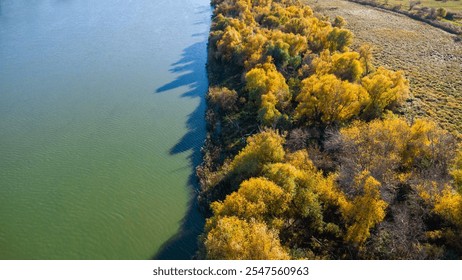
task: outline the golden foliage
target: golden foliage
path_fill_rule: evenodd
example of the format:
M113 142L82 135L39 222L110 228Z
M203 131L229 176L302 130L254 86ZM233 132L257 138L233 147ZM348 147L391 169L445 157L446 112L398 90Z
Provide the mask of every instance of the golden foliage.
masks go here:
M455 161L450 171L451 175L453 176L455 187L458 189L459 193L462 193L462 145L460 145L459 149L458 149L455 157Z
M332 51L343 51L341 52L347 51L353 40L353 34L349 30L336 27L334 27L327 37L327 44L328 48Z
M385 109L403 102L409 96L409 82L404 77L401 71L396 72L388 70L382 67L379 67L376 72L363 78L361 82L364 88L368 91L370 98L370 102L366 108L365 114L370 118L375 118L380 116Z
M400 168L409 169L416 166L420 168L424 168L428 165L438 161L445 160L443 155L439 151L444 148L442 141L449 133L439 128L433 122L417 119L410 126L403 118L393 117L382 120L374 120L368 123L360 122L356 122L346 128L341 129L340 132L349 150L355 151L361 170L371 170L378 167L394 168L396 170ZM386 172L391 170L383 170Z
M380 189L381 184L371 176L369 172L364 171L355 178L355 187L363 192L363 194L355 198L346 210L342 213L347 221L348 225L347 229L346 240L355 244L361 245L370 235L370 229L383 220L385 216L385 210L387 206L386 202L380 199Z
M400 164L403 160L403 156L406 151L407 143L410 136L410 126L402 119L396 118L381 120L375 120L368 123L358 121L346 128L340 130L341 137L345 143L347 149L354 155L361 170L372 170L385 164L385 169L389 167L398 168Z
M204 242L206 250L206 259L251 260L284 260L289 259L289 255L280 243L277 232L268 229L264 223L251 221L249 222L241 220L236 217L224 217L218 220L215 226L209 230Z
M342 81L332 74L322 76L314 75L302 81L302 86L301 91L296 99L299 103L296 109L296 118L300 119L305 118L311 121L317 121L321 120L323 123L330 124L337 122L344 122L352 118L358 114L363 106L367 103L369 98L367 92L359 85L351 83L347 81Z
M257 66L248 72L245 77L246 81L246 88L250 96L259 106L259 120L264 124L269 125L276 121L281 114L279 111L287 106L290 101L291 97L288 86L283 75L278 72L274 64L270 62L267 62L262 65Z
M262 170L264 164L271 163L280 162L284 159L285 153L283 148L284 138L273 130L266 130L247 138L247 144L231 162L231 170L235 173L247 176L253 176Z
M356 52L349 52L335 53L331 56L330 52L326 50L321 53L319 57L313 60L313 66L315 67L317 75L334 74L342 80L347 80L351 82L357 82L363 76L364 70L362 64L360 60L360 54Z
M345 52L343 53L335 53L332 57L332 68L331 73L335 74L338 77L343 80L347 80L351 82L355 82L359 80L363 74L364 70L361 63L359 59L360 57L359 53L355 52Z
M442 191L442 195L437 197L434 209L435 212L440 215L444 218L457 226L462 229L462 196L459 192L455 192L452 188L448 187Z
M217 51L218 49L217 55L221 56L224 60L229 61L231 61L235 55L235 54L239 52L239 49L242 43L242 38L240 34L234 27L228 26L224 31L224 32L221 38L217 43Z
M258 220L269 221L273 218L283 214L288 208L288 202L290 198L281 188L271 181L261 177L253 178L243 182L237 192L235 192L227 196L223 202L213 202L212 207L214 218L217 218L227 216L236 216L243 220Z

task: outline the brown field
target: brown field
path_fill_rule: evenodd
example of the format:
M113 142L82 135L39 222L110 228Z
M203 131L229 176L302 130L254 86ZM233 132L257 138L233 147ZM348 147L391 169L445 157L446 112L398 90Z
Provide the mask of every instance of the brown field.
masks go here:
M462 133L462 43L455 41L455 36L429 25L395 13L342 0L305 0L315 11L333 18L337 15L342 16L348 22L347 26L355 35L354 49L367 42L374 47L375 65L383 65L394 70L403 70L410 83L413 96L408 101L402 111L412 117L423 117L430 118L436 121L444 128L455 133L460 137Z
M449 11L454 12L462 12L462 0L449 0L445 1L439 0L441 1L431 0L419 0L422 3L417 5L419 7L440 8L444 8ZM381 4L386 4L392 6L397 5L401 5L405 9L409 9L411 1L412 2L416 2L417 0L375 0L377 2Z

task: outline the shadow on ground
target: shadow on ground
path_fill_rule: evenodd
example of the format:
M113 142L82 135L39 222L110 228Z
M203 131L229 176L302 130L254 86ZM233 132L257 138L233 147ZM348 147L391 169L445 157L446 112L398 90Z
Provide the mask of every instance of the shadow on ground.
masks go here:
M185 86L189 89L180 96L183 98L198 98L200 102L196 109L189 115L186 123L188 131L170 150L170 154L174 155L189 151L191 154L189 157L189 165L191 169L188 185L190 193L190 199L187 212L181 223L179 231L165 243L162 246L153 259L192 259L197 251L198 245L198 236L202 233L205 221L203 215L199 212L197 204L197 195L199 188L198 182L195 173L195 168L201 163L202 155L200 150L203 144L206 132L204 119L206 106L205 101L205 94L208 87L208 83L205 66L206 62L206 57L207 41L202 41L194 44L184 49L181 59L172 65L171 72L177 74L177 78L173 81L164 85L156 90L156 93L164 93L170 90Z

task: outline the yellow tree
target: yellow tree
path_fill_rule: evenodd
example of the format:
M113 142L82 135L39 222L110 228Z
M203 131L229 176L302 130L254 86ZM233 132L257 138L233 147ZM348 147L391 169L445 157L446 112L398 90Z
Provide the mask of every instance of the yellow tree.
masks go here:
M269 229L264 223L260 222L240 220L239 218L232 216L230 217L224 217L216 221L215 225L208 225L207 233L204 241L206 257L208 259L249 260L284 260L289 259L289 255L285 249L281 246L277 231Z
M385 177L392 177L394 170L400 168L403 161L403 157L410 135L410 128L404 119L396 118L390 118L383 120L375 120L368 123L358 121L351 124L349 127L343 128L340 131L344 153L341 158L342 166L348 170L369 170L377 179L381 180Z
M416 166L422 169L429 167L439 161L448 161L445 154L441 155L440 151L444 149L443 145L448 144L442 141L448 134L448 132L439 128L434 122L420 119L416 119L410 128L410 135L405 149L403 152L403 158L402 163L406 168L416 167Z
M332 69L330 72L334 74L338 77L343 80L347 80L353 82L359 81L364 72L364 70L360 61L360 57L359 53L355 52L345 52L343 53L335 53L332 57Z
M332 24L333 27L343 28L347 23L345 19L344 18L340 16L336 16Z
M231 61L239 50L241 46L242 42L242 36L234 27L228 26L225 30L221 38L217 43L217 56L222 58L225 61Z
M258 175L265 164L270 163L280 162L284 159L285 153L283 146L285 139L273 130L266 130L247 138L247 144L245 148L241 150L231 163L230 167L232 172L245 178L249 178Z
M274 64L270 62L267 62L254 68L247 73L245 77L246 83L246 89L249 93L250 98L256 102L259 109L259 119L264 125L269 125L276 121L279 116L281 115L279 111L285 108L289 104L291 97L288 86L283 75L278 72Z
M360 55L360 59L362 63L365 70L365 75L369 74L372 69L373 71L373 65L372 67L373 59L373 48L371 45L367 44L362 44L364 45L361 45L358 51L359 55Z
M409 83L404 77L401 71L396 72L388 70L382 67L379 67L376 72L363 78L361 82L363 86L368 92L370 97L370 101L365 110L365 114L366 118L370 119L379 117L385 109L390 108L403 102L408 97L409 91Z
M442 195L438 195L436 201L434 208L435 212L440 215L444 218L462 229L462 195L451 188L447 186L447 188L443 190Z
M438 231L432 233L437 235L436 236L444 238L448 247L458 250L460 252L462 252L462 197L461 193L457 192L451 187L447 186L443 191L442 194L437 196L434 207L434 212L440 216L446 223L447 226Z
M364 69L361 62L359 53L355 52L351 52L335 53L331 55L329 50L324 50L317 58L313 60L313 65L317 75L335 74L339 78L343 80L347 80L351 82L358 82L364 73Z
M387 206L386 202L380 199L380 189L381 184L371 176L369 172L364 171L355 178L355 187L364 193L354 199L347 210L342 213L347 223L347 228L346 241L354 243L356 245L361 245L370 235L370 230L384 219L385 215L385 210Z
M282 187L291 203L286 214L286 218L297 217L310 217L310 227L314 230L320 229L323 224L322 208L321 203L316 192L318 186L324 178L321 174L317 173L314 169L303 171L296 168L292 165L288 163L276 163L267 165L264 170L264 175Z
M458 192L462 193L462 146L461 144L456 154L455 161L453 166L450 172L453 177L455 185L455 187L460 191Z
M288 203L291 197L283 191L280 187L271 181L262 177L257 178L252 178L243 182L237 192L235 192L227 196L223 202L216 202L212 203L212 209L214 214L214 218L218 218L226 216L236 216L241 219L249 221L254 220L269 222L273 219L282 215L289 207Z
M246 36L243 41L244 41L242 48L243 50L243 59L245 59L244 66L248 69L252 68L257 64L261 62L262 58L263 51L263 47L268 40L266 36L258 32L257 33Z
M347 51L349 46L350 46L353 41L353 35L349 30L341 28L335 27L334 27L327 37L327 44L328 48L332 51L343 51L341 52Z
M310 121L321 121L326 124L331 124L337 122L343 122L348 120L357 115L369 98L367 92L359 85L351 83L347 81L342 81L332 74L320 76L314 75L302 81L301 93L297 97L298 105L296 108L296 118L301 119L305 118Z

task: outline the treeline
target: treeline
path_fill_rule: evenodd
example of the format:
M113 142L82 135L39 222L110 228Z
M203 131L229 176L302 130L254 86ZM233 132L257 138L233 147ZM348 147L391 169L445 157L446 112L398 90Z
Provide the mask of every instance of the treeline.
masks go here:
M408 82L402 73L374 66L370 46L365 45L354 51L349 48L354 36L345 26L344 18L329 19L315 14L310 8L295 0L213 0L214 10L209 43L208 71L210 83L207 114L208 133L204 151L204 162L197 170L201 185L200 204L209 215L201 241L200 258L219 259L417 259L460 258L462 253L462 151L453 136L430 121L420 119L408 120L396 112L409 95Z

